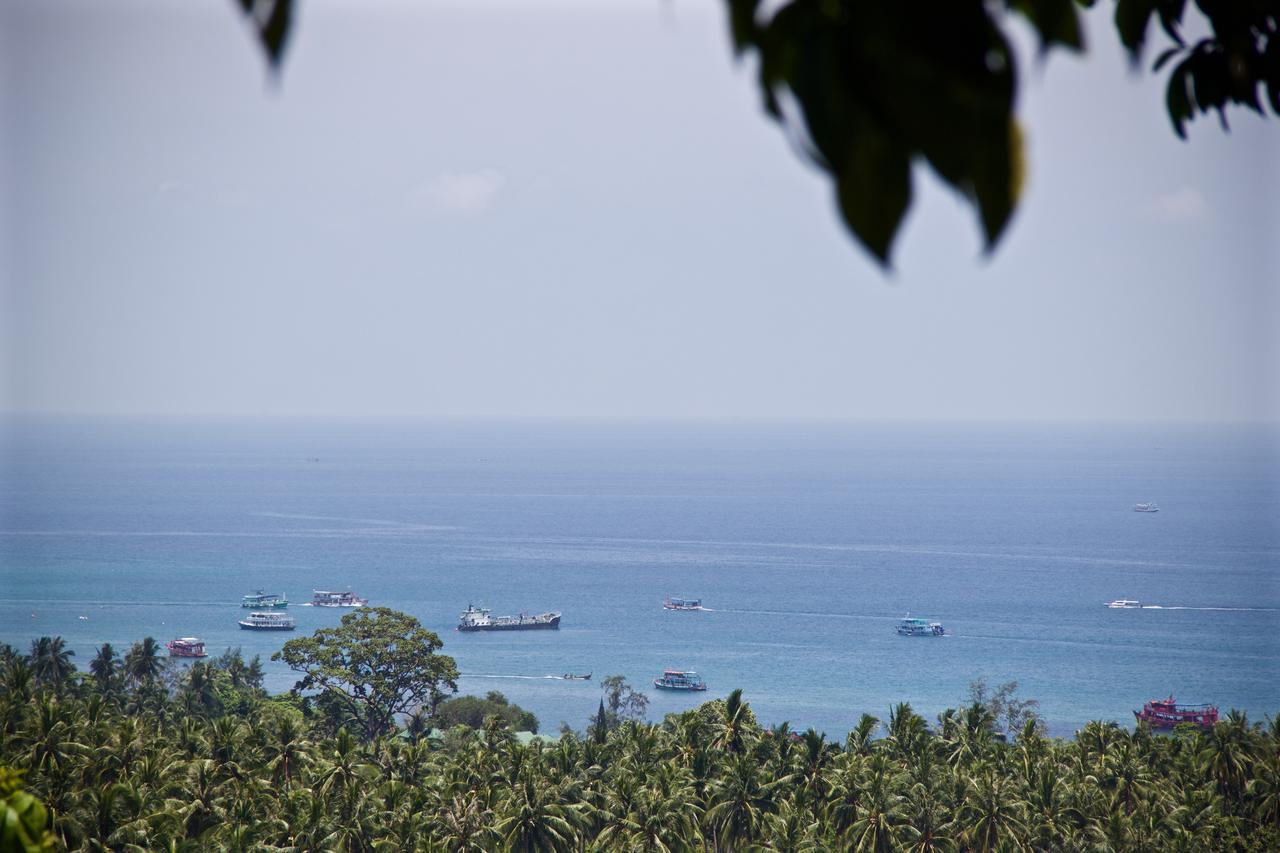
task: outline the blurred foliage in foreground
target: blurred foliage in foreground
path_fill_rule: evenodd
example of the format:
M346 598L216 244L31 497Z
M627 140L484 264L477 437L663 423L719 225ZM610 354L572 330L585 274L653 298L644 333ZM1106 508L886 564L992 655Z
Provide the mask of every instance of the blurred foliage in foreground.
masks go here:
M1078 7L1094 7L1096 0L951 0L941 3L918 0L797 0L771 5L759 0L727 0L735 52L758 59L759 83L767 113L784 126L802 156L830 175L843 220L856 239L882 264L888 266L893 242L912 199L911 163L921 160L976 208L988 252L995 247L1016 208L1024 171L1024 146L1015 115L1017 64L1006 33L1011 15L1022 16L1037 34L1043 55L1055 46L1077 52L1085 50ZM1197 0L1195 20L1187 22L1188 0L1114 0L1114 19L1118 35L1135 66L1141 62L1153 22L1157 22L1169 44L1154 61L1153 72L1170 69L1165 105L1178 137L1186 138L1185 124L1201 113L1216 111L1225 129L1228 106L1241 106L1265 116L1264 102L1280 115L1280 0ZM273 69L281 65L292 22L293 0L236 0L252 22ZM1210 34L1189 44L1182 35L1185 29L1207 29Z

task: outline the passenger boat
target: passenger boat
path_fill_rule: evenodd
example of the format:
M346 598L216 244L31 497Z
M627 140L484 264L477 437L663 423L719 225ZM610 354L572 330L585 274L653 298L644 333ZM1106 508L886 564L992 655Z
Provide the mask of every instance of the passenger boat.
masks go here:
M588 681L592 679L592 673L583 674L583 675L569 673L565 673L560 677L564 680L579 681Z
M193 637L185 637L172 640L165 644L171 656L185 658L203 658L208 656L205 647L204 641Z
M663 602L663 608L667 610L680 611L696 611L703 610L700 599L689 599L666 597Z
M241 629L252 630L267 630L290 631L294 630L296 625L293 617L288 614L269 611L265 612L252 612L244 619L238 622Z
M261 610L270 608L275 609L287 608L288 604L287 597L283 594L265 593L260 589L253 594L242 596L242 608Z
M351 591L335 591L313 590L313 600L307 606L330 607L362 607L368 604L368 600L358 597Z
M562 613L557 611L531 616L525 612L515 616L492 617L488 608L477 608L469 604L467 610L460 614L460 620L456 630L463 632L542 629L558 629Z
M1134 509L1135 512L1159 512L1159 507L1153 502L1146 503L1139 503L1135 504Z
M944 626L940 623L927 621L921 618L904 617L897 626L897 633L904 636L943 636L945 632Z
M654 686L660 689L683 691L704 691L708 688L705 683L697 673L692 671L683 671L666 669L662 676L654 680Z
M1118 599L1107 603L1106 606L1113 609L1138 609L1142 606L1138 600Z
M1172 729L1178 725L1186 723L1210 730L1218 721L1218 707L1209 704L1187 705L1178 705L1172 695L1165 699L1146 702L1141 711L1134 711L1135 718L1139 721L1147 723L1154 730Z

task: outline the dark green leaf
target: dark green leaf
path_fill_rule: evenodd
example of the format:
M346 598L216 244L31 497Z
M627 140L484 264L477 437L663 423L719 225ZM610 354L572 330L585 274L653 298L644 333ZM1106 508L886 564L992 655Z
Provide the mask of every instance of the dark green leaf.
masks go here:
M760 0L728 0L730 15L731 32L736 54L740 55L749 47L755 44L758 36L758 31L756 23L756 15Z
M1117 0L1114 18L1117 29L1123 44L1129 51L1131 59L1136 61L1143 46L1150 17L1155 11L1156 0Z
M1015 9L1028 19L1039 35L1041 53L1046 52L1052 45L1057 44L1078 51L1084 47L1075 0L1010 0L1010 7Z
M886 135L867 126L849 144L835 174L839 207L846 222L860 242L883 264L888 264L891 247L901 221L911 201L910 164L903 152Z
M1191 104L1188 94L1189 60L1185 60L1175 68L1171 75L1166 94L1167 111L1174 127L1175 133L1185 141L1186 137L1184 126L1185 121L1191 117Z
M1152 67L1152 72L1158 72L1168 61L1182 52L1182 47L1171 47L1162 52L1155 62Z

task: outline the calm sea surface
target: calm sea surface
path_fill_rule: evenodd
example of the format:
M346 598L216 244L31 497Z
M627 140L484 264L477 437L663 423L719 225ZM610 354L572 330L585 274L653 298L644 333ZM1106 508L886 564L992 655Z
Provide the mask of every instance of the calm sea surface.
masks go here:
M26 648L33 636L62 635L84 669L98 644L197 635L218 651L234 645L266 659L289 635L239 631L240 596L257 588L288 593L300 633L338 622L343 611L298 606L314 588L351 588L375 603L406 611L440 634L463 674L463 692L503 691L553 730L564 720L581 730L600 698L597 684L547 678L568 671L623 675L642 689L665 667L696 669L711 686L706 695L649 690L652 720L740 687L762 720L843 735L864 711L886 718L893 703L906 700L927 717L964 702L972 679L1019 680L1022 696L1038 698L1052 734L1067 736L1089 718L1132 724L1131 710L1156 695L1243 709L1256 719L1280 709L1280 438L1273 427L832 425L90 421L22 419L4 423L0 491L0 640ZM471 602L505 613L563 611L560 631L458 635L457 614ZM899 638L893 626L906 612L945 623L948 637ZM664 595L700 597L711 612L665 613ZM267 663L268 687L284 691L295 678L282 664ZM1108 610L1102 603L1120 597L1142 600L1142 610ZM1134 513L1137 501L1156 501L1159 513Z

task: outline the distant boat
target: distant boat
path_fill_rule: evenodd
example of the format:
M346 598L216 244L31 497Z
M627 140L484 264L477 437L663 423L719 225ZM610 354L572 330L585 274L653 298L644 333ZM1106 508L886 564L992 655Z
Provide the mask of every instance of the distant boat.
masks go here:
M244 619L238 622L241 629L252 630L264 630L291 631L295 629L296 624L292 616L283 613L269 612L252 612Z
M708 688L697 672L673 670L669 669L664 671L662 676L654 680L654 686L660 689L683 691L704 691Z
M929 622L921 618L904 617L899 623L896 630L899 635L908 636L945 636L945 630L942 624L937 622Z
M329 607L362 607L368 604L368 600L357 597L352 591L335 591L313 590L313 600L307 603L308 606Z
M165 644L169 651L171 656L185 658L202 658L208 656L205 650L205 644L202 640L192 637L176 638Z
M531 616L525 612L515 616L506 616L492 617L488 608L477 608L469 604L467 610L460 614L457 630L463 632L546 629L558 629L562 614L557 611Z
M288 607L287 597L283 594L266 593L259 588L255 593L243 596L241 608L246 608L260 610L270 608L276 609Z
M579 674L566 673L561 676L562 680L581 681L588 681L592 679L592 673L583 674L579 675Z
M1146 503L1139 503L1135 504L1134 509L1135 512L1159 512L1159 507L1153 502Z
M663 600L663 609L675 611L696 611L703 610L700 599L689 599L668 597Z
M1118 599L1107 603L1106 606L1113 609L1138 609L1142 606L1138 600Z
M1165 699L1148 701L1141 711L1133 711L1136 720L1147 723L1152 729L1172 729L1181 724L1188 723L1204 729L1211 729L1218 721L1218 707L1209 704L1189 705L1178 705L1172 695Z

